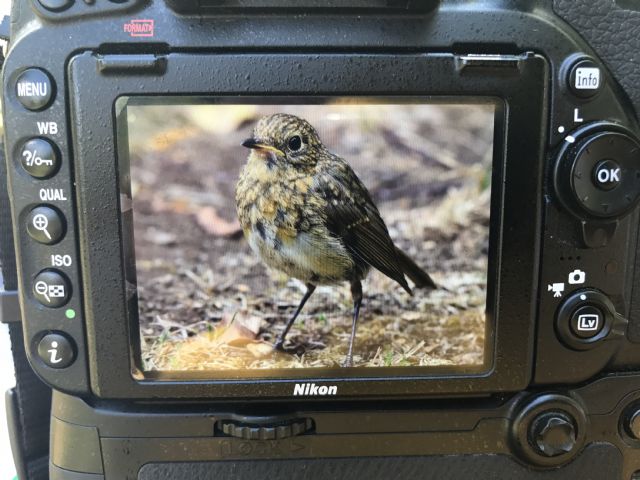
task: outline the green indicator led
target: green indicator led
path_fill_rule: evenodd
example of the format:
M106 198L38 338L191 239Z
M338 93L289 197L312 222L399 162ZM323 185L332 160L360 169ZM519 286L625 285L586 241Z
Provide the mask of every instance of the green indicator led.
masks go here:
M69 319L73 319L76 317L76 313L75 310L71 309L67 309L65 312L66 317Z

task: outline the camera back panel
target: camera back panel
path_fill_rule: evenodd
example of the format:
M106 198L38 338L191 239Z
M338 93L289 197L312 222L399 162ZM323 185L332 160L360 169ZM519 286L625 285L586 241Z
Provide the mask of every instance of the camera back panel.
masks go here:
M544 467L564 464L589 442L605 441L625 452L637 448L633 427L638 396L632 380L640 362L637 278L640 171L637 115L630 100L639 98L610 66L620 64L602 57L554 12L551 2L541 1L521 10L463 2L420 3L419 8L393 5L357 6L341 11L315 6L283 8L274 2L267 14L243 10L236 4L200 6L158 2L60 2L60 8L36 1L13 4L12 46L3 68L5 143L26 348L34 370L56 390L95 401L144 401L165 412L185 400L217 405L218 413L175 413L167 421L193 439L205 435L187 426L205 418L215 435L206 442L224 442L239 424L262 428L255 415L243 420L229 405L241 398L267 416L276 404L277 415L311 419L301 456L337 456L328 446L312 446L311 434L325 429L337 438L346 432L327 427L337 411L368 411L368 399L413 412L422 409L411 402L438 396L462 397L459 412L482 410L480 416L496 423L496 445L488 450ZM405 95L446 99L469 97L492 99L498 107L494 151L485 353L487 362L480 371L368 372L335 371L311 377L281 374L263 378L223 378L209 373L182 375L145 373L141 363L140 334L127 290L120 162L125 135L118 98L198 98L258 97L311 98L359 95L379 98ZM155 476L154 463L166 457L140 452L130 463L109 462L110 472L58 455L58 468L116 478L123 473ZM530 440L562 420L578 429L575 443L567 452L548 456ZM201 468L196 462L257 458L288 458L296 455L269 450L258 452L234 439L220 447L220 457L199 456L173 476ZM100 439L102 451L114 460L128 433L117 429ZM336 386L338 395L322 398L323 408L309 395L293 396L300 383L314 385L303 393ZM625 455L618 465L624 479L640 467ZM362 436L356 454L379 456ZM436 449L404 448L399 454L432 455ZM149 438L160 443L159 425L149 420ZM606 418L612 421L599 438L592 427ZM65 428L77 421L62 410L57 415ZM481 423L474 423L467 453L481 453L471 439ZM604 404L593 400L605 390L616 394ZM556 1L556 11L579 16L563 3ZM559 398L542 396L543 391L571 392ZM429 400L426 412L437 412L443 406ZM97 425L103 421L97 414L84 425ZM460 453L444 445L440 454ZM562 414L551 422L545 411ZM42 45L66 46L52 50Z

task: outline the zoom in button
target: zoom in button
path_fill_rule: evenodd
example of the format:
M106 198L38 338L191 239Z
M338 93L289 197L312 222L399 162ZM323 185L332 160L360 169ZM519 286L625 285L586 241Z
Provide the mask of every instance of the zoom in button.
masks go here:
M46 270L39 273L34 279L33 294L37 301L46 307L55 308L64 306L69 300L71 293L70 283L62 273L54 270Z
M36 241L43 244L50 245L57 243L62 239L65 233L65 223L63 215L52 207L44 206L40 206L33 209L29 214L27 218L27 231L30 237Z

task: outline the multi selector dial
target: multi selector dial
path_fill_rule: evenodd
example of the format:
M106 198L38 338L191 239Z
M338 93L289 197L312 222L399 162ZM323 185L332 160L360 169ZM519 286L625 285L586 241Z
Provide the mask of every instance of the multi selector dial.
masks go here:
M630 211L640 201L640 142L631 134L622 128L612 125L592 125L582 129L572 136L566 137L557 164L554 181L557 194L568 209L577 216L598 219L610 219L622 216Z

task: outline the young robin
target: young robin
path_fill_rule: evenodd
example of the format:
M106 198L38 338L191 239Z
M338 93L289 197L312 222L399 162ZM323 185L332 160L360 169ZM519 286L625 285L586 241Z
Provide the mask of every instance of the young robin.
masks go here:
M315 129L304 119L288 114L275 114L260 118L251 137L241 144L251 150L236 187L236 199L238 216L245 235L253 251L269 266L306 283L307 290L295 312L276 341L275 348L282 349L286 335L317 285L330 285L345 281L350 282L354 306L351 333L347 355L343 366L353 366L353 346L363 293L361 282L372 267L396 281L408 293L413 294L404 275L412 280L416 288L437 288L430 276L394 245L383 220L368 191L352 169L342 158L329 152L321 142Z

